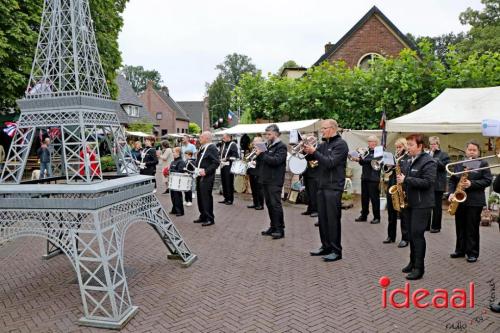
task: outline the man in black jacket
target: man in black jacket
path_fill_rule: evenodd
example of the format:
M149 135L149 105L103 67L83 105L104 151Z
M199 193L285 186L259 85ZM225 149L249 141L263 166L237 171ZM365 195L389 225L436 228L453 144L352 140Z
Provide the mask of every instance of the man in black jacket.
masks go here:
M308 215L312 217L318 217L317 198L318 184L318 180L317 178L319 174L318 170L318 162L315 160L308 161L306 170L302 176L303 178L305 189L307 196L308 200L308 204L307 208L305 212L301 213L303 215Z
M455 214L456 242L455 252L450 255L451 258L458 258L466 256L468 262L476 262L479 255L479 231L482 208L486 205L485 194L485 189L491 185L492 177L490 169L468 172L467 177L461 184L467 196L466 200L459 204ZM466 155L468 159L474 159L480 157L480 147L478 143L471 141L466 144ZM452 175L449 181L449 188L450 192L449 201L451 201L458 185L461 180L462 175ZM460 172L464 170L464 165L458 163L455 167L454 172ZM478 167L487 167L488 163L483 159Z
M430 154L437 164L437 170L436 181L434 185L434 192L435 204L432 213L432 218L428 220L427 230L430 230L431 233L435 233L440 232L441 227L442 215L442 200L443 194L446 190L446 186L447 180L446 175L446 171L445 167L450 161L448 154L440 150L440 142L439 137L435 136L429 137Z
M374 160L374 149L378 144L378 139L375 135L368 136L368 144L369 154L363 158L357 158L358 162L362 167L361 186L361 194L362 208L361 215L354 220L357 222L366 222L369 211L369 204L371 200L374 219L370 223L375 224L381 223L380 222L380 170L374 170L371 165L372 160Z
M269 215L271 221L269 229L262 231L262 235L270 235L274 239L279 239L284 237L284 216L281 201L281 195L285 177L287 153L287 147L279 138L280 134L278 126L273 124L266 127L266 136L268 143L267 150L263 151L257 148L257 163L261 164L259 179L263 187L264 196Z
M259 179L259 175L261 167L261 163L256 160L255 152L251 158L250 156L249 166L247 170L247 174L249 175L249 179L252 193L253 204L246 207L251 208L258 210L263 210L264 200L264 195L263 191L262 186ZM263 143L262 137L256 136L253 140L254 145L257 143ZM251 163L254 166L250 166Z
M144 149L141 150L140 155L140 161L138 161L140 172L141 175L145 175L154 176L153 181L155 188L154 192L156 192L156 179L155 177L156 173L156 169L158 162L158 158L156 153L156 149L152 147L154 140L150 138L144 139L145 145Z
M216 171L220 163L219 156L219 152L216 146L212 142L212 136L210 132L206 131L201 134L199 140L201 145L201 148L197 155L197 158L195 163L196 169L195 173L197 177L196 180L197 200L200 217L193 223L202 223L202 226L209 226L215 224L215 219L213 211L213 197L212 193L213 189Z
M332 119L323 120L321 129L323 142L316 148L312 146L306 145L304 151L307 155L305 159L318 161L318 189L317 196L319 220L319 228L322 245L319 250L310 252L312 256L323 256L324 261L336 261L342 259L341 234L341 198L345 183L345 170L347 161L348 149L347 143L343 140L337 132L338 128L337 122Z
M406 137L410 159L401 175L397 176L397 182L402 185L406 194L408 206L405 210L406 217L408 221L410 236L410 263L402 269L402 273L408 273L405 279L412 280L416 280L422 278L424 274L424 263L426 248L425 231L434 203L434 190L433 185L436 178L436 163L431 156L423 151L424 143L424 138L422 134L412 134Z
M239 154L237 144L232 141L232 137L228 134L224 134L222 141L220 160L221 160L221 180L223 191L224 200L218 202L228 205L232 205L234 198L234 174L230 173L233 160L239 159Z
M497 175L494 182L493 187L493 189L495 192L500 194L500 175ZM500 302L499 302L495 304L494 303L490 304L490 308L493 312L500 313Z

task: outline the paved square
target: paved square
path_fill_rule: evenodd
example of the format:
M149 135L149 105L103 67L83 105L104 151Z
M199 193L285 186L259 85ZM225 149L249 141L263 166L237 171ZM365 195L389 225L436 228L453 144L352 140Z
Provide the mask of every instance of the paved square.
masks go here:
M445 288L451 293L454 288L467 288L470 281L475 281L475 309L398 309L381 307L382 290L377 282L384 274L392 279L390 289L403 287L406 280L400 270L408 261L409 248L400 249L394 244L381 244L386 235L386 213L381 224L354 223L360 208L343 211L342 227L343 261L325 264L320 258L310 257L308 252L319 245L318 229L313 226L314 218L300 216L305 206L285 204L286 239L274 240L259 234L268 225L267 211L256 211L245 208L250 202L248 196L239 196L232 207L216 203L216 225L205 228L191 222L197 217L196 205L186 208L186 215L174 222L199 259L191 268L183 269L174 261L166 260L167 251L154 231L144 223L131 226L126 236L125 262L133 305L139 306L139 312L122 332L466 332L455 328L467 326L467 332L500 332L500 315L485 310L491 295L489 280L495 279L498 300L500 296L500 232L496 223L491 227L481 227L481 254L478 263L468 264L462 259L450 259L449 254L454 248L454 223L446 214L441 234L427 234L426 274L423 279L411 283L412 290L422 287L432 291L436 288ZM42 238L21 238L0 246L0 332L108 332L104 330L79 327L76 322L82 313L81 297L70 262L62 255L48 261L41 260L45 244ZM170 196L158 195L166 208L170 208ZM215 195L216 202L221 196Z

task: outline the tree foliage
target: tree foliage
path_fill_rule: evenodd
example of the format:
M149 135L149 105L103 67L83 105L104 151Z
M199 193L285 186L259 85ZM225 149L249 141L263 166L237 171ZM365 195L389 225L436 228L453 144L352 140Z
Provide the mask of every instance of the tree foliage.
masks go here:
M131 84L132 88L138 94L142 93L146 89L148 81L150 81L153 83L153 87L157 90L161 89L163 81L160 73L156 70L145 70L143 66L136 66L124 65L120 71Z
M188 133L191 134L199 134L201 133L201 129L199 125L195 123L191 122L190 122L188 126Z
M153 123L146 118L129 124L128 125L128 129L129 131L142 132L148 134L153 134L153 130L154 126Z
M240 79L242 75L246 73L250 73L255 74L257 71L256 66L252 63L252 59L248 56L235 53L226 56L223 63L216 66L216 69L220 71L220 75L227 83L232 89L238 84Z
M285 78L270 74L265 77L260 73L244 75L234 93L233 103L238 100L242 109L245 122L252 122L259 118L263 118L275 121L297 120L319 118L334 118L340 121L341 126L348 128L363 129L374 129L378 127L382 111L386 112L388 118L395 118L421 107L431 101L447 87L480 87L500 85L500 53L486 52L482 54L474 53L466 57L455 51L451 51L446 54L446 67L439 58L428 41L419 43L420 52L418 57L416 52L406 49L396 58L378 58L372 61L370 68L366 71L359 68L348 68L344 62L324 63L319 66L310 68L302 78L296 79Z
M0 86L3 90L0 94L0 109L16 107L15 100L23 96L28 82L38 37L43 4L43 0L1 0L0 5ZM96 34L96 38L107 82L113 97L117 96L117 88L114 81L117 69L121 66L121 55L118 48L118 35L123 25L122 13L128 0L90 0L90 8Z

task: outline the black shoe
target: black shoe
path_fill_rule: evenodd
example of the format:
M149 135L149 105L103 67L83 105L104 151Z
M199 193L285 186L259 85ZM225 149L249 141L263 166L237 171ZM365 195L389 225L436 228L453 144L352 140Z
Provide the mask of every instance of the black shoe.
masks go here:
M316 227L319 227L319 222L317 222L313 225Z
M269 229L268 227L268 229L261 232L261 235L267 236L271 236L274 231L274 229L270 227Z
M413 264L411 262L406 266L402 269L403 274L404 273L408 273L412 272L413 268Z
M202 222L202 227L210 226L215 224L215 222L213 221L208 221L203 223Z
M258 207L254 205L250 205L248 206L247 207L247 208L252 209Z
M407 280L417 280L422 278L424 274L424 270L422 269L418 269L416 268L411 271L406 277Z
M284 231L276 231L271 234L273 240L274 239L280 239L285 237Z
M322 257L325 262L330 262L337 261L343 258L342 257L342 256L338 254L334 253L332 253L328 255Z
M322 247L315 251L311 251L310 254L312 256L325 256L331 254L332 252L331 250L325 249Z
M395 240L388 237L387 239L382 242L385 244L394 243L395 241Z
M223 201L218 201L218 203L222 203L225 204L226 202L226 200L221 200Z
M403 248L408 246L408 241L404 240L401 240L398 245L398 248Z
M255 210L263 210L264 209L263 206L259 206L255 207Z
M365 222L367 221L367 217L365 217L361 215L362 216L360 216L354 220L356 221L354 222Z
M169 194L169 192L170 194L169 189L168 189L161 194Z
M456 258L461 258L465 257L465 254L457 252L453 252L455 253L451 253L450 256L450 257L455 259Z
M177 214L173 211L171 211L167 214L173 214L171 215Z
M430 229L430 233L439 233L440 231L440 229Z
M490 307L491 311L492 311L496 313L500 313L500 303L496 303L498 304L491 304Z
M302 211L301 215L310 215L311 213L307 211L303 212Z
M227 201L223 204L227 205L231 205L234 203L230 201Z
M200 219L197 219L192 222L194 223L204 223L207 222Z
M467 256L466 261L470 263L473 263L477 261L477 257L475 256Z
M312 218L317 217L318 217L318 213L316 212L314 212L310 214L310 217L314 217Z
M380 219L376 218L377 219L374 219L369 223L374 224L379 224L380 223Z
M178 217L183 216L184 216L184 213L179 213L175 215Z

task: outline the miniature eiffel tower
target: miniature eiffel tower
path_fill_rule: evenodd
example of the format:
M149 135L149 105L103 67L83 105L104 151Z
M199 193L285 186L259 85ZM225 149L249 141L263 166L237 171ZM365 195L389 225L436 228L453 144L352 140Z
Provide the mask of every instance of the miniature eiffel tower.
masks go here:
M77 274L82 298L84 314L79 323L83 325L111 328L122 328L138 310L130 300L123 262L124 233L132 223L141 221L149 223L158 234L170 253L168 257L182 260L185 267L196 261L196 256L189 249L153 193L153 177L140 175L130 153L116 114L118 104L111 100L100 60L89 10L88 0L45 0L37 48L25 97L17 102L22 112L0 179L0 241L26 236L42 236L68 256ZM51 155L53 164L57 164L54 176L37 182L23 181L27 161L35 138L40 131L57 133ZM108 177L102 175L98 137L107 141L116 164L118 176Z

